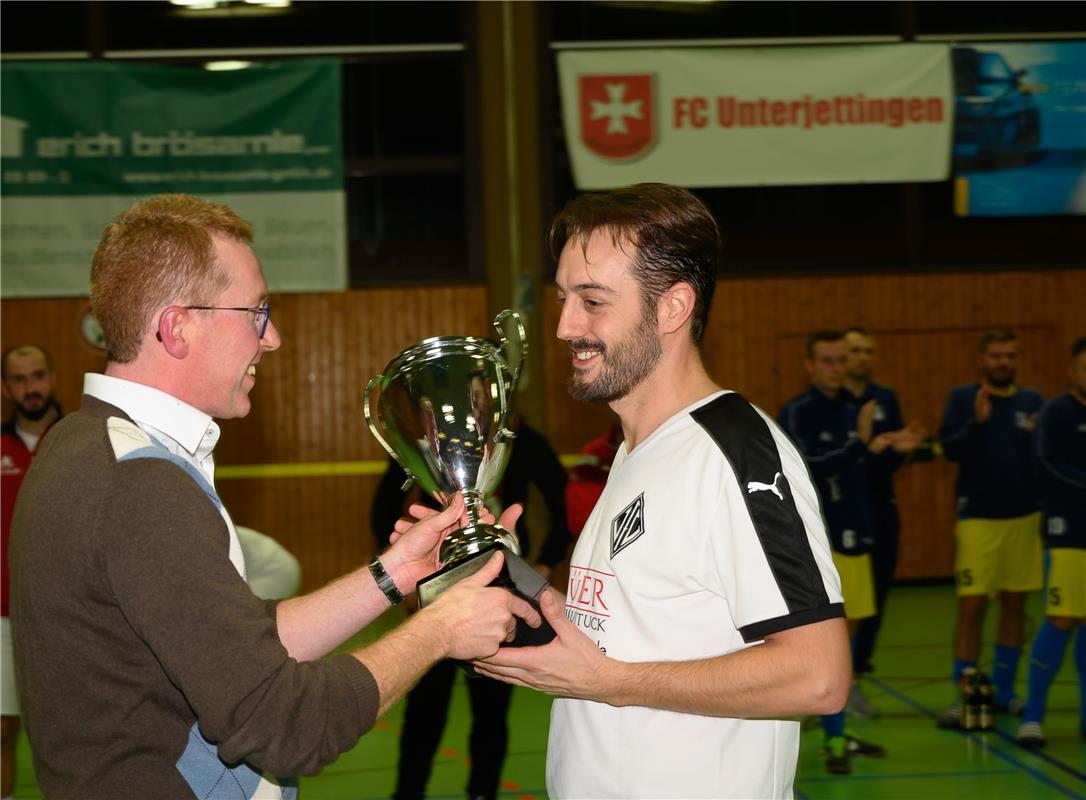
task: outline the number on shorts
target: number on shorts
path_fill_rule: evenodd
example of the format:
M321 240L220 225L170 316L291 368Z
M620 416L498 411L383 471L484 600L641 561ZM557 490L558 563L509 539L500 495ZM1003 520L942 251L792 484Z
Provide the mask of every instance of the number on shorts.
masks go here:
M957 579L959 586L973 586L973 578L971 569L968 568L957 571Z

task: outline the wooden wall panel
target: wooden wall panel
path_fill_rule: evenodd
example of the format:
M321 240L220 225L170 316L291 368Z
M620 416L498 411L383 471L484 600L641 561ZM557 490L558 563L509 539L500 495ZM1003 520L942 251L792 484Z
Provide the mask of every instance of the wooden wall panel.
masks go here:
M219 464L233 464L328 461L381 458L384 452L366 429L362 415L362 396L366 382L408 345L432 335L490 335L483 287L433 287L364 290L341 293L274 296L272 316L283 339L283 346L260 363L253 395L253 411L246 419L223 422L224 435L218 453Z
M906 416L937 428L949 388L974 378L976 340L980 332L995 325L1013 326L1023 343L1019 382L1050 395L1061 392L1069 342L1086 332L1080 318L1086 291L1086 270L1038 270L1014 272L720 280L703 351L710 371L722 385L738 390L772 414L807 385L801 362L805 335L815 328L863 324L877 336L880 353L877 378L897 390ZM283 337L283 347L259 364L252 414L244 420L226 421L217 459L220 466L379 461L385 456L366 429L360 412L364 383L407 345L431 335L462 334L491 336L489 321L493 312L482 286L436 286L273 297L273 318ZM304 588L314 588L367 560L374 550L367 519L377 476L324 474L311 477L254 477L219 481L219 488L236 521L273 535L303 562ZM951 574L954 466L940 462L910 466L899 473L898 488L904 526L900 578L942 577ZM102 370L103 357L80 340L78 324L86 299L4 300L0 306L3 348L27 341L43 344L52 352L60 373L59 399L67 410L78 406L82 372ZM554 337L558 308L553 288L547 288L543 304L543 367L531 390L544 393L547 418L532 421L547 432L559 453L571 453L611 424L609 408L575 403L567 394L568 349Z
M432 335L491 335L485 289L480 286L437 286L356 291L330 294L295 294L272 297L272 317L283 339L282 347L259 363L251 413L246 419L222 421L223 436L215 457L219 466L293 464L320 462L384 461L387 457L366 427L361 413L364 384L406 346ZM235 521L274 536L297 556L303 565L303 588L315 588L371 558L375 547L369 526L370 504L378 479L375 475L316 475L312 477L272 477L218 480L218 489ZM83 372L103 370L105 357L81 341L77 321L88 303L85 299L3 300L2 304L2 348L26 342L40 344L52 353L59 377L58 397L66 410L78 407Z
M702 352L710 372L722 386L738 390L775 417L782 404L808 386L802 362L806 336L815 329L864 325L878 338L877 379L897 390L906 419L918 419L934 432L940 423L945 399L953 386L974 381L978 335L991 327L1008 326L1016 331L1022 344L1018 383L1041 390L1047 396L1065 391L1064 373L1071 341L1086 333L1080 314L1086 293L1086 270L1040 270L1010 272L720 280ZM903 522L902 549L897 576L905 578L946 577L952 573L954 465L939 460L933 463L912 465L898 472L897 487ZM551 435L560 452L571 452L607 426L609 417L605 409L587 409L565 395L563 380L568 371L568 351L560 342L548 340L547 368L557 371L547 385ZM558 308L553 289L549 289L546 330L554 331Z

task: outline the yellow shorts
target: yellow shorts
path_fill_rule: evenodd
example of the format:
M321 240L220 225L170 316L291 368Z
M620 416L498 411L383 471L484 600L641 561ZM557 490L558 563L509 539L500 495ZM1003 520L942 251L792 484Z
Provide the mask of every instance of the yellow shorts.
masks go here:
M840 577L842 594L845 606L846 619L862 619L876 615L876 605L873 576L870 554L851 556L832 552L832 559Z
M999 591L1025 592L1039 590L1043 585L1041 526L1040 511L1022 517L1007 519L987 519L979 518L959 520L956 526L955 572L958 596L990 596Z
M1046 575L1046 600L1045 615L1052 617L1066 617L1078 619L1086 618L1086 549L1072 548L1052 548L1047 552Z

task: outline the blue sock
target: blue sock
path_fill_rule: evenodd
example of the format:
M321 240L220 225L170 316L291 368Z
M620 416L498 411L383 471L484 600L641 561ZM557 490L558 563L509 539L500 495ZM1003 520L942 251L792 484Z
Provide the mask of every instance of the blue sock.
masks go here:
M998 706L1006 707L1014 696L1014 685L1022 648L996 644L992 669L992 681L995 691L995 701Z
M844 736L845 726L845 714L843 711L835 714L821 716L821 721L824 733L824 740L828 743L831 738Z
M960 684L962 675L965 669L970 668L976 668L977 664L975 660L956 659L953 664L953 668L952 677L956 693Z
M1073 657L1079 679L1080 689L1080 733L1086 737L1086 625L1079 625L1073 649Z
M1030 653L1028 676L1028 697L1023 716L1023 722L1043 722L1047 695L1064 657L1070 633L1056 627L1046 619L1035 636Z

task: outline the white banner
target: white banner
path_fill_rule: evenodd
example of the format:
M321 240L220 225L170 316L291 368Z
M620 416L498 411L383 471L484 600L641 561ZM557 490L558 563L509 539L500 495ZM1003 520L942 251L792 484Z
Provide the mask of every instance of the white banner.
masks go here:
M882 45L711 50L693 49L565 51L557 55L565 132L576 185L582 189L604 189L645 181L664 182L690 187L761 185L939 181L949 176L954 99L949 46L941 44Z
M111 195L67 198L62 204L50 197L4 197L0 202L2 213L3 268L0 277L0 293L5 297L88 296L90 263L104 227L135 200L131 197ZM309 192L257 192L200 195L211 202L227 204L253 227L253 249L260 261L270 292L319 291L341 291L346 287L347 235L343 221L346 215L344 192L332 190Z

